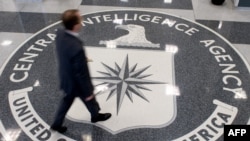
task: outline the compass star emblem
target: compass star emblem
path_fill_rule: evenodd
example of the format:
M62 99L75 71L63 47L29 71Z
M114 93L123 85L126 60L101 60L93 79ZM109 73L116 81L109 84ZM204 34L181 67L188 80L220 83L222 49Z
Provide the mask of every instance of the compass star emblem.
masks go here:
M105 76L103 77L92 77L93 80L104 82L95 86L105 85L109 88L105 91L101 91L97 93L97 95L102 94L107 91L110 91L109 96L108 94L107 100L109 100L112 96L116 94L117 102L117 114L118 114L122 104L125 95L129 98L132 103L133 101L132 93L138 96L148 102L150 102L149 101L140 90L141 89L149 91L152 91L144 86L146 84L165 84L164 82L160 82L143 79L150 76L153 74L149 74L145 75L142 73L145 72L151 66L149 66L136 70L137 65L136 63L133 67L129 67L129 62L128 55L127 55L121 67L115 62L115 67L114 69L107 65L103 63L101 64L103 65L107 72L105 72L97 71L101 74Z

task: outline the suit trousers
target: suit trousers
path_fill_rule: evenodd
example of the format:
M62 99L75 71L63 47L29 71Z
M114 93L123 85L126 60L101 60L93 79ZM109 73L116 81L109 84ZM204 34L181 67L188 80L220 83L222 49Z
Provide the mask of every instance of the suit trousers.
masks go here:
M85 97L80 94L79 93L77 90L73 90L73 92L69 94L65 94L60 103L59 108L56 114L53 124L52 123L51 127L56 128L60 128L62 125L66 115L73 102L76 97L79 97L81 100L83 102L90 113L91 115L91 117L93 117L97 116L100 110L100 107L98 103L95 98L94 98L89 101L85 101Z

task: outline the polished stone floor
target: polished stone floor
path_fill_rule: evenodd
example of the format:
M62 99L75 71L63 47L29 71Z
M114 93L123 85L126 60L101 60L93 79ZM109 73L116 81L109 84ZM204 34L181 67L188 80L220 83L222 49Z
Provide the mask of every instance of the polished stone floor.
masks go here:
M209 0L146 0L140 1L120 0L97 1L97 0L0 0L0 141L38 141L42 140L55 141L173 141L223 141L224 125L244 125L249 124L250 110L250 75L250 8L235 7L231 0L227 1L221 6L212 5ZM74 8L79 9L83 17L82 28L80 35L81 39L85 41L85 48L87 55L92 61L88 63L95 88L96 97L101 107L101 112L108 112L112 113L111 119L103 122L91 123L89 113L79 99L75 99L74 103L68 112L64 124L68 129L67 133L61 134L48 129L53 119L60 100L63 94L58 87L57 67L54 50L55 46L54 40L57 29L61 27L60 16L63 11Z

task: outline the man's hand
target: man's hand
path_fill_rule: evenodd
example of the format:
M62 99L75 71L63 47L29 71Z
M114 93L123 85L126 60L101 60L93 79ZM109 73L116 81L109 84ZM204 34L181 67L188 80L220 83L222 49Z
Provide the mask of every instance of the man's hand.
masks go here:
M93 99L95 96L93 93L92 95L86 98L85 101L89 101Z
M87 62L93 62L93 60L91 58L87 58Z

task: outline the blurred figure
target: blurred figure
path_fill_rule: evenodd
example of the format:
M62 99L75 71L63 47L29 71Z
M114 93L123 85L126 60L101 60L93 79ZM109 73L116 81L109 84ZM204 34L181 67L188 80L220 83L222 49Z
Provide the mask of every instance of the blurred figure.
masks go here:
M63 126L62 125L66 115L73 102L76 97L80 98L87 108L91 115L91 122L105 121L111 117L111 113L99 113L100 108L98 103L95 98L95 95L93 94L94 88L92 84L90 75L87 63L87 58L85 55L85 51L83 48L84 42L79 39L79 32L82 26L81 21L82 19L78 10L76 9L71 9L65 11L62 15L62 22L65 28L57 31L56 42L56 47L57 61L59 66L58 71L59 69L60 89L64 90L64 95L59 106L59 108L55 117L54 121L51 126L51 129L63 133L67 131L67 127ZM81 109L78 110L81 112Z

